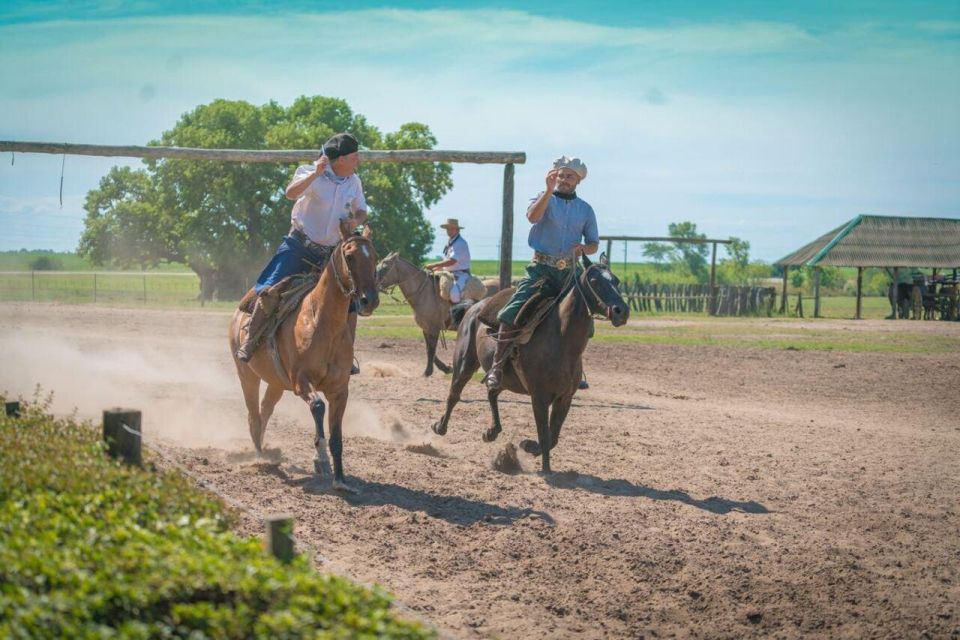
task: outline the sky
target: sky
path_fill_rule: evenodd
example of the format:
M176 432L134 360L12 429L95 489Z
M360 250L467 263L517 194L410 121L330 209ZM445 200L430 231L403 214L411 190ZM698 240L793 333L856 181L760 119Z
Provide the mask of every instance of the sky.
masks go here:
M710 238L740 237L750 242L752 259L774 261L859 214L960 217L960 2L568 2L367 2L336 3L250 2L1 2L0 11L0 140L143 145L172 127L183 113L218 98L289 104L300 94L341 97L385 133L411 121L427 123L438 139L437 149L526 152L527 162L516 167L514 257L528 255L525 204L541 190L552 159L563 154L581 156L590 173L577 192L595 208L602 235L665 236L670 222L692 221ZM139 160L3 153L0 157L0 249L75 249L82 231L84 196L114 164L140 165ZM426 213L433 224L459 217L475 258L496 258L500 237L502 166L454 165L454 189ZM442 249L445 234L438 228L434 254ZM632 245L628 257L640 259L640 246ZM617 244L613 258L623 259L624 246Z

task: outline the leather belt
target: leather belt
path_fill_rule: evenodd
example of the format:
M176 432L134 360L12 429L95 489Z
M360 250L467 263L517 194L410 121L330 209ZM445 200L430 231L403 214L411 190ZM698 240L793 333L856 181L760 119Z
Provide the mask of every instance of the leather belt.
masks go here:
M535 250L533 261L540 264L544 264L561 270L572 266L573 262L573 258L569 256L561 257L553 256L536 251Z
M319 244L310 240L302 230L296 227L291 227L288 235L302 243L305 248L312 252L327 256L332 252L333 247Z

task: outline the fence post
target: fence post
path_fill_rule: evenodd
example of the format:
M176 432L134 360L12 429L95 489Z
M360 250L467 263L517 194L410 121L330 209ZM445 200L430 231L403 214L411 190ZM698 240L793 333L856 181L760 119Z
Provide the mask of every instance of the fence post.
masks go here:
M143 299L145 306L147 302L147 278L146 274L142 274L143 282Z
M20 403L17 401L5 401L5 415L9 417L18 418L22 415L21 414Z
M97 301L97 275L95 272L93 275L93 300L95 304Z
M504 289L511 286L512 280L512 254L514 211L514 184L515 166L511 163L504 165L502 212L502 221L499 270L500 288Z
M142 465L141 446L141 412L137 410L118 408L103 410L103 436L108 448L106 453L114 458L121 458L125 463L138 466Z
M32 294L32 298L31 296L32 301L36 301L36 272L31 270L31 278Z
M710 275L710 298L711 296L710 304L711 306L709 315L716 315L717 312L716 307L716 258L717 244L715 241L712 245L712 251Z
M285 564L291 562L295 554L292 535L293 529L293 517L288 514L273 514L265 517L265 547L268 552Z

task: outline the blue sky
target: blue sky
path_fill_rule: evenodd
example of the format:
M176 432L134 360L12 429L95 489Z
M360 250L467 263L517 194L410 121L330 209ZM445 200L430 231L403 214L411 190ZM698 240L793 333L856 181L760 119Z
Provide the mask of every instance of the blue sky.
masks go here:
M0 9L0 139L144 145L197 105L218 98L288 104L301 93L339 96L386 132L409 120L428 123L444 149L526 151L528 163L517 167L515 255L527 255L524 205L540 188L551 159L562 154L580 155L591 170L579 193L595 207L604 234L664 235L670 222L690 220L711 237L739 236L751 242L753 257L772 261L860 213L960 217L960 3L753 3L747 2L587 3L562 1L549 3L355 2L333 11L328 3L5 2ZM61 209L59 199L61 157L5 154L0 160L0 249L39 248L74 249L82 229L84 195L118 159L67 157ZM477 257L495 257L499 238L501 168L457 164L454 190L427 214L433 222L459 216Z

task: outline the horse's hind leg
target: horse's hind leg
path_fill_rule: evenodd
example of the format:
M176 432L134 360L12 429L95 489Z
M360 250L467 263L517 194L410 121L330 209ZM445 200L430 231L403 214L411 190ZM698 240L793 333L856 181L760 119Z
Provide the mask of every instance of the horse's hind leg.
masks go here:
M263 425L265 422L261 420L259 401L260 378L245 364L237 361L236 366L248 414L249 430L258 458L262 452Z
M573 394L561 396L555 399L551 407L549 421L551 437L551 449L557 446L561 430L569 411L573 398Z
M262 445L267 425L277 404L281 398L284 392L284 388L279 385L268 385L261 401L259 413L260 417L260 440Z
M446 434L451 413L461 397L462 390L471 379L473 375L481 366L475 350L475 336L462 336L458 338L453 361L453 377L447 399L445 412L441 420L433 424L432 428L434 432L441 436Z

